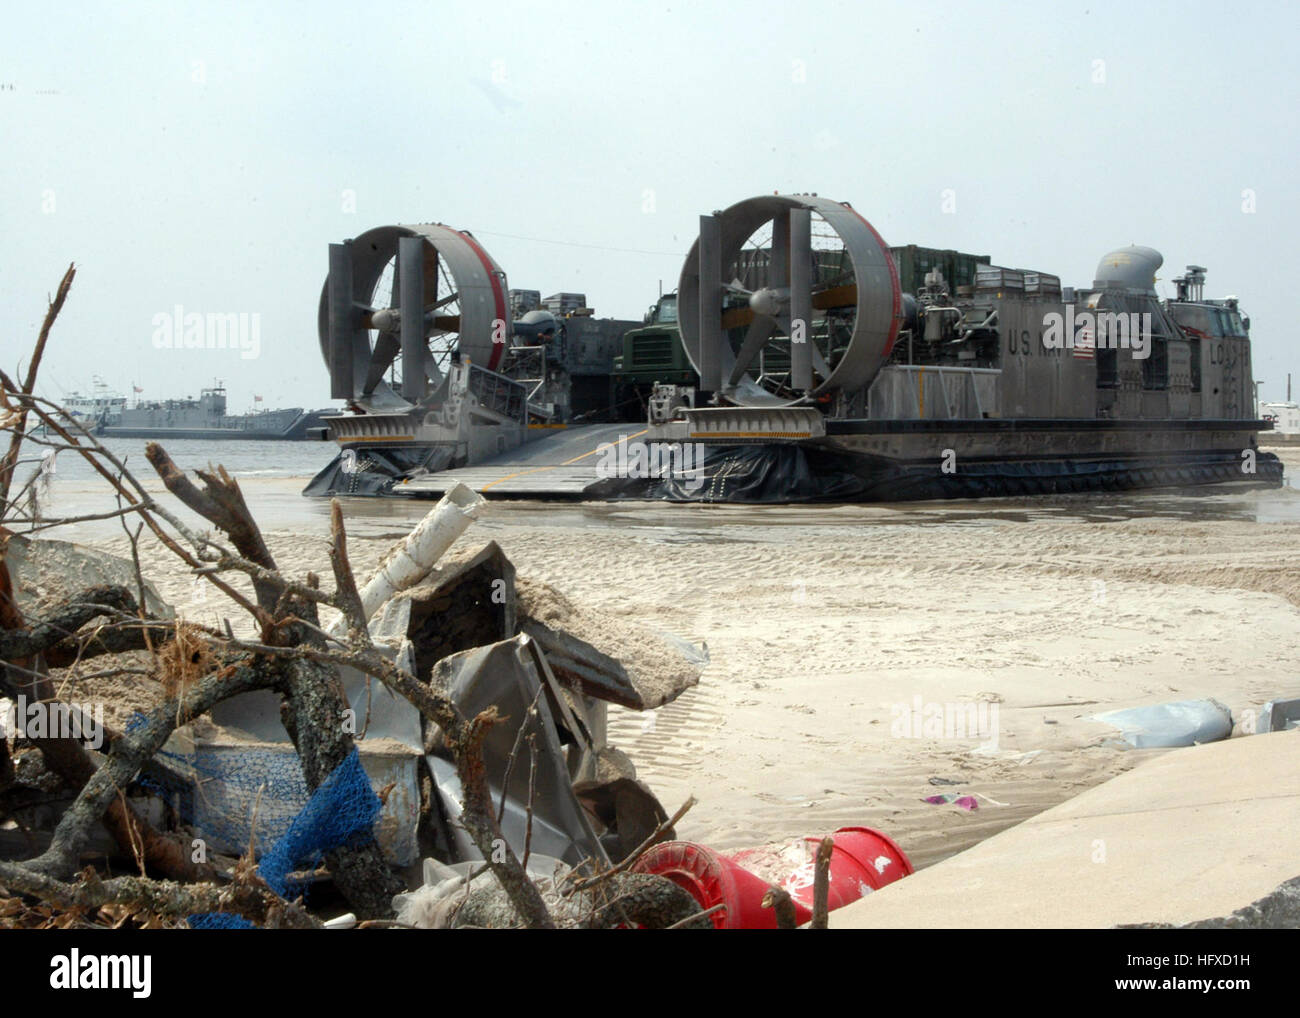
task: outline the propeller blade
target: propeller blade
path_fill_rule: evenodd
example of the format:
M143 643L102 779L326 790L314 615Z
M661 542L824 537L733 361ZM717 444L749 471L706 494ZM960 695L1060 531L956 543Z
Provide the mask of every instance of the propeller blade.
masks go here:
M353 304L353 270L351 240L341 244L330 244L329 249L328 303L328 337L331 398L351 400L355 395L354 362L353 358L355 310Z
M753 310L747 306L725 310L721 317L721 328L725 331L749 325L753 322L756 316Z
M768 287L774 289L789 286L790 219L786 216L778 214L773 220L773 232L769 264Z
M814 343L810 343L813 369L824 379L830 376L830 368L824 356Z
M738 353L735 365L729 377L729 387L734 388L746 372L749 366L775 330L776 322L768 316L758 316L751 313L753 319Z
M820 310L847 307L855 307L858 302L857 288L855 283L823 289L813 295L813 307Z
M792 208L789 213L788 264L790 293L791 383L796 390L807 391L813 387L811 350L813 343L811 332L812 322L812 263L811 212L808 208Z
M424 237L399 237L396 279L400 275L399 301L398 306L401 314L400 343L402 366L401 396L415 403L425 395L425 382L422 353L426 347L424 320L424 272L423 267L426 244Z
M713 392L721 388L722 374L722 346L726 338L721 326L720 306L722 293L721 232L719 219L710 215L701 215L698 246L699 304L697 311L699 318L699 368L701 390Z
M855 284L826 289L813 294L812 307L817 310L823 310L857 306L857 290ZM721 324L724 331L749 325L755 318L753 310L746 306L726 310L722 315Z
M362 395L371 395L401 349L401 341L394 332L380 332L376 338L368 367Z

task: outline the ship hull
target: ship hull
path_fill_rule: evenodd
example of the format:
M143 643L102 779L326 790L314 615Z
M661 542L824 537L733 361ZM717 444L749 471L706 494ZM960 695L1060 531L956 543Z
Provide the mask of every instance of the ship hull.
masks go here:
M284 440L293 440L285 430L253 430L235 429L103 427L97 432L101 437L139 439L184 439L261 441Z
M103 424L96 430L101 437L132 439L186 439L232 441L295 441L311 439L310 428L322 426L323 412L315 411L306 413L294 411L292 415L281 415L271 412L264 416L280 418L262 426L202 427L158 422Z
M411 446L356 448L346 465L338 460L315 478L304 494L438 497L458 482L496 498L619 500L777 504L816 502L880 502L1001 497L1221 485L1274 487L1283 483L1280 459L1255 447L1259 421L1000 420L959 421L831 421L823 438L775 442L759 439L725 444L679 443L673 456L655 459L627 453L643 441L628 424L569 428L471 467L430 471L423 465L438 461L434 450L417 450ZM638 463L669 464L648 477ZM622 456L608 454L622 443Z

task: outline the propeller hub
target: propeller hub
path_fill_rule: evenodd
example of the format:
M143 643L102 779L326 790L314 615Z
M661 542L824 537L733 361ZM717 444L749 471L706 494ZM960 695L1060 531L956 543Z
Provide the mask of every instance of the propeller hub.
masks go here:
M371 318L371 326L382 332L396 332L400 327L400 311L393 309L384 309L375 312Z
M749 298L749 305L755 314L774 317L779 313L781 306L779 294L775 289L764 287L752 293Z

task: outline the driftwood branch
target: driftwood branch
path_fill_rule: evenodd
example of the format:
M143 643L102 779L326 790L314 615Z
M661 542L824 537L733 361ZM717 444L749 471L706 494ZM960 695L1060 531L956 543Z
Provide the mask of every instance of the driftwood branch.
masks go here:
M190 685L176 698L169 699L155 708L142 722L116 740L103 765L88 777L77 798L56 826L51 844L41 856L21 864L27 869L53 877L66 879L76 871L80 854L88 841L94 825L117 799L119 789L125 788L144 764L158 752L174 729L204 714L216 703L238 693L255 689L276 688L280 680L278 673L264 662L259 666L246 663L221 669Z
M834 840L829 836L822 839L817 850L814 869L814 892L811 924L810 929L828 929L829 867L834 848Z
M303 659L286 662L283 672L285 703L282 709L284 723L298 753L307 787L313 791L354 751L354 742L344 722L349 706L336 668L324 662ZM146 457L174 496L226 533L241 556L265 570L276 571L276 564L235 480L223 469L198 473L203 489L188 479L157 442L147 444ZM392 915L391 899L406 886L389 868L376 841L360 845L340 847L327 854L327 863L338 887L359 917L386 918ZM254 577L254 588L264 620L263 639L293 645L322 646L315 603L290 596L275 584ZM292 625L300 612L309 626Z
M336 605L343 613L353 639L368 640L367 620L347 551L347 537L340 502L335 497L331 502L331 533L330 558L336 584Z
M77 662L109 654L117 654L131 651L156 649L174 636L175 623L151 619L147 621L124 621L106 624L83 633L76 633L49 647L43 653L48 666L59 668L67 667Z
M86 590L59 608L56 613L23 629L5 629L0 632L0 659L13 661L32 658L63 642L84 625L95 618L114 613L136 612L137 606L134 597L126 588L119 586L101 586Z
M798 926L796 909L792 899L788 892L776 885L770 885L761 902L761 907L774 909L777 929L786 930L794 930Z
M108 905L124 906L141 913L176 918L196 914L222 912L240 915L257 925L270 928L315 929L323 925L299 905L284 900L259 881L238 881L219 887L213 884L189 884L135 877L122 877L101 881L90 870L76 883L61 881L14 863L0 861L0 883L10 891L32 896L65 909L97 910Z
M145 455L169 491L185 505L226 533L244 558L269 571L277 569L258 527L252 519L237 483L221 468L218 475L198 472L205 485L200 490L171 459L162 446L154 441L146 445ZM269 614L274 609L279 592L263 579L254 578L254 587L260 607Z
M50 302L36 342L21 393L27 395L33 393L37 374L51 329L63 306L76 273L74 264L70 264L59 285L55 296ZM9 448L0 462L0 510L8 508L8 498L24 435L28 413L27 407L15 410L6 401L3 409L17 417L8 426L12 428Z

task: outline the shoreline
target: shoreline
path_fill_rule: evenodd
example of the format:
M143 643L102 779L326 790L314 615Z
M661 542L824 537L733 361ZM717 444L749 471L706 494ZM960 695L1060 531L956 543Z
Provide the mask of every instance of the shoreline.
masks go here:
M1270 698L1300 694L1300 650L1293 639L1300 613L1300 523L1196 516L1221 502L1189 499L1183 515L1114 518L1114 499L1061 509L1033 504L797 509L753 513L737 507L490 506L450 553L497 540L523 576L544 581L584 605L708 644L713 659L697 687L650 716L611 708L609 742L626 752L670 812L691 793L701 801L679 826L679 836L725 850L782 842L848 825L876 827L898 841L919 869L933 864L1165 751L1118 749L1106 743L1115 733L1090 717L1115 708L1210 696L1225 702L1238 720ZM997 704L997 751L979 748L987 739L900 737L891 731L900 707L923 704ZM346 504L354 569L363 576L433 503L355 505ZM328 576L326 501L317 524L265 528L268 544L285 572ZM192 578L144 545L145 574L183 616L216 623L215 590L197 601ZM977 796L975 811L921 801L942 791ZM87 543L121 555L128 547L120 535ZM255 484L245 486L254 515L263 518ZM1287 508L1300 493L1269 492Z

